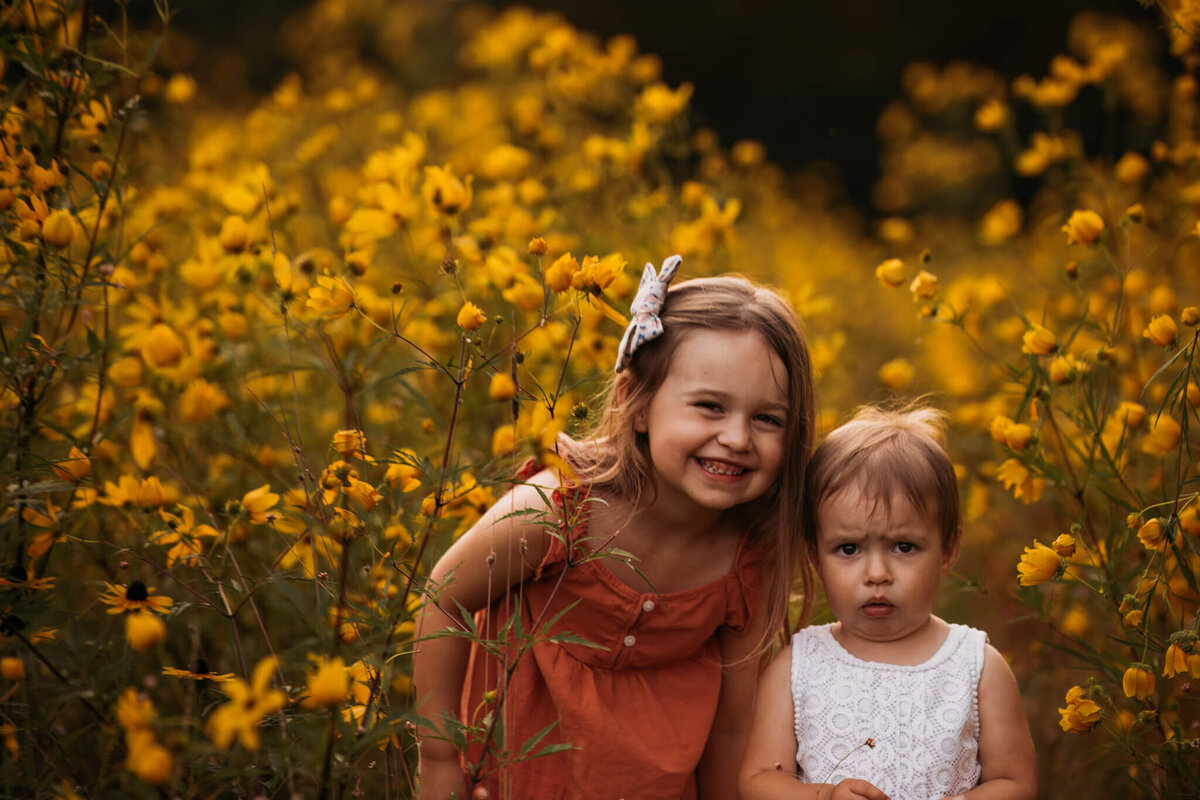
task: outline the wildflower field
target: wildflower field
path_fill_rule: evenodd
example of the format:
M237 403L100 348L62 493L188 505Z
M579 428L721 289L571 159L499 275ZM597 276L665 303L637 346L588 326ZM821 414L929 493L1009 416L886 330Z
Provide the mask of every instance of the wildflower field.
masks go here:
M416 764L410 679L414 621L430 565L532 463L556 465L556 434L585 430L610 369L641 265L679 252L687 276L735 271L778 286L806 320L823 430L863 402L929 394L954 415L952 442L967 519L964 551L942 600L945 615L986 629L1018 675L1042 766L1043 796L1200 798L1200 481L1196 462L1200 311L1200 8L1191 0L1162 0L1159 31L1091 13L1077 16L1044 74L1007 81L984 65L913 63L878 121L880 177L873 221L844 206L822 172L784 173L755 141L726 142L689 122L690 85L665 86L659 60L626 35L602 41L555 15L417 0L317 0L281 29L296 70L248 107L223 101L222 86L196 82L196 47L173 31L165 1L143 2L135 25L122 3L16 0L0 8L0 736L0 795L11 797L413 797ZM450 734L458 744L489 739L507 762L536 755L538 745L491 738L495 709L483 708Z

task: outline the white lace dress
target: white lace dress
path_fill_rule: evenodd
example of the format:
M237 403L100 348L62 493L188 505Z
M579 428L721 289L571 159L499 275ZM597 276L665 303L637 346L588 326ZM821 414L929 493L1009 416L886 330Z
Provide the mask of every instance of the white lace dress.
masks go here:
M894 800L932 800L967 791L978 783L981 770L978 758L978 685L984 658L986 633L966 626L951 623L949 635L935 654L923 664L903 666L863 661L849 654L832 636L829 625L804 628L793 636L791 681L798 748L796 758L802 781L835 784L850 777L869 781ZM859 746L871 738L875 747Z

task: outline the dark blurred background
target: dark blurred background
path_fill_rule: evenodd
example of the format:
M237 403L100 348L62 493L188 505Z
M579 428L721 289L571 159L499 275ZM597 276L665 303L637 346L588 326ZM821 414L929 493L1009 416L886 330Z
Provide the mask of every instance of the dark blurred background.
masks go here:
M745 137L764 142L770 159L790 169L822 160L835 166L843 178L849 201L865 209L878 172L875 121L881 109L900 94L900 76L906 64L923 59L938 65L965 59L991 68L1011 80L1024 72L1043 77L1054 54L1063 53L1069 21L1078 11L1091 10L1130 18L1151 29L1161 24L1157 11L1134 0L1011 0L979 3L968 0L839 0L835 2L764 0L734 4L725 0L568 0L557 2L531 0L522 4L538 10L556 10L578 27L606 38L619 33L633 33L642 51L662 56L665 82L673 86L686 81L695 86L692 102L696 123L716 130L726 144ZM190 33L201 46L202 59L220 59L222 51L236 51L248 59L245 79L252 89L269 90L287 67L274 35L285 17L306 4L279 0L174 0L175 26ZM511 4L492 0L488 4L500 9Z

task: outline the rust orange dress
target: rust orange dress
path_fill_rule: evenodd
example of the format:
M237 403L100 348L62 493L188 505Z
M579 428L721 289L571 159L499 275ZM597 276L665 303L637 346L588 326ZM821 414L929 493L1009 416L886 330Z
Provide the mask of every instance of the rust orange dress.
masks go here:
M717 631L723 627L739 633L750 623L761 567L744 540L727 575L706 585L664 595L637 591L619 580L599 557L588 559L586 524L578 523L553 541L535 574L476 616L482 636L513 643L504 626L515 612L523 632L563 614L550 631L573 633L600 648L572 642L538 642L518 660L507 692L499 691L502 723L490 751L515 753L531 738L551 725L550 731L528 752L535 753L552 744L570 743L574 749L505 766L489 755L485 782L493 800L667 800L696 798L695 772L715 716L722 677ZM503 660L474 646L464 688L462 719L477 720L497 706L483 702L484 693L501 685L505 667ZM482 746L467 750L468 764L477 763ZM512 659L511 646L503 658Z

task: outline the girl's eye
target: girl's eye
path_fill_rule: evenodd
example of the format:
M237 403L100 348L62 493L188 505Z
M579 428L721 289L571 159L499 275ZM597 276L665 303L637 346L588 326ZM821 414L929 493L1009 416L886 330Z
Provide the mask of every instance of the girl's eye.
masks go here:
M720 405L711 401L697 401L694 405L699 408L711 411L720 411Z
M783 421L779 418L768 414L757 415L756 419L775 427L783 427L784 425Z
M835 551L838 554L846 556L850 556L855 555L858 549L857 545L851 543L839 544Z
M916 547L913 543L907 542L899 542L896 546L897 551L903 554L911 553L916 551Z

